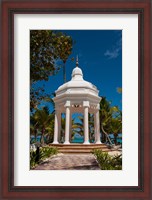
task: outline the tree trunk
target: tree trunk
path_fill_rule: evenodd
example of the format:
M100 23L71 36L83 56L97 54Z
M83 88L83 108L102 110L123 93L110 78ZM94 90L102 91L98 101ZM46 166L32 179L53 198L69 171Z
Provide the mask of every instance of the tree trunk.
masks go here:
M104 133L108 140L111 146L112 145L113 145L109 137L109 136L105 131L102 125L101 126L102 133Z
M42 128L42 133L41 140L41 144L44 145L44 136L45 128Z
M63 78L65 84L66 82L66 66L64 61L63 70Z
M102 130L102 143L106 142L106 136L103 132Z
M117 134L114 134L114 142L116 146L117 144Z
M35 138L35 144L37 141L37 128L34 132Z
M103 144L104 143L106 142L106 136L103 130L102 120L101 119L101 115L100 117L100 127L102 134L102 139L101 139Z
M40 159L40 150L38 146L36 150L36 155L35 162L38 163L39 163Z

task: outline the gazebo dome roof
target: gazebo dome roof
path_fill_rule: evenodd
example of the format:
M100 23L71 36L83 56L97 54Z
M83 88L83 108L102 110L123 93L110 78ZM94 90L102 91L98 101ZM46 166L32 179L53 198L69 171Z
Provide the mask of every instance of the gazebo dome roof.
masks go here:
M72 74L72 79L66 83L62 85L55 91L56 95L56 98L55 96L54 100L61 99L62 97L64 98L65 96L69 97L73 97L77 98L77 96L81 95L81 97L84 96L82 97L90 96L92 98L98 99L99 101L100 97L98 95L99 91L97 89L93 84L89 82L84 80L83 78L83 74L81 69L79 68L78 64L78 60L77 58L76 67L73 69Z
M82 70L77 66L73 69L72 73L72 77L77 76L75 75L83 76Z
M76 80L70 79L72 80L60 86L56 92L56 95L59 91L64 90L77 88L81 89L82 88L91 89L97 92L98 92L97 88L95 87L97 86L95 86L89 82L88 81L75 79Z

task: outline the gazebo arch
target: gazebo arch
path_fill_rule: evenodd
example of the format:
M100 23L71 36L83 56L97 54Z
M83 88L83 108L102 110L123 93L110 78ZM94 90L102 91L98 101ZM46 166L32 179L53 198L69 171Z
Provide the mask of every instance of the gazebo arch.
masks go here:
M83 113L84 117L84 143L82 144L90 144L89 139L89 132L88 117L88 113L90 113L94 114L94 127L95 141L96 145L101 143L100 138L100 130L99 109L99 103L101 99L98 95L100 93L99 92L96 87L91 83L84 80L82 71L79 67L78 58L77 56L76 67L73 69L72 74L72 80L62 85L55 91L56 95L53 99L55 104L55 116L54 135L54 139L53 144L59 144L61 140L61 113L65 113L65 139L64 144L70 144L70 136L71 130L72 116L71 118L72 113Z

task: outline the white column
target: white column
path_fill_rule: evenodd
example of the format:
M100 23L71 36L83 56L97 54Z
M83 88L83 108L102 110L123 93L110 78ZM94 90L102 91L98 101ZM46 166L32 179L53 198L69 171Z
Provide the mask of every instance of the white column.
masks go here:
M61 112L59 112L57 117L58 119L58 140L60 144L61 142Z
M84 143L82 144L90 144L89 141L89 134L88 129L89 131L88 118L88 114L89 102L88 101L84 101L83 103L84 111Z
M54 129L54 139L53 144L58 144L58 120L57 111L55 112L55 116Z
M70 124L70 101L67 101L65 105L66 109L66 117L65 132L65 140L64 144L70 144L69 140L69 136Z
M70 112L70 121L69 134L69 139L70 137L69 141L71 142L72 138L72 112Z
M99 110L97 110L95 114L95 127L96 125L95 130L96 130L95 135L95 143L97 144L101 144L100 137L100 125L99 114Z

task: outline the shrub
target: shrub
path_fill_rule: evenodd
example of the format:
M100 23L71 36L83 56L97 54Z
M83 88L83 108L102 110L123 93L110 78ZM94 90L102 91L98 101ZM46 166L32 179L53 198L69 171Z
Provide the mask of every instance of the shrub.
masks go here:
M57 154L58 152L57 148L53 147L41 147L40 150L41 160L42 160L49 157L49 156Z
M101 170L121 170L122 168L122 155L111 156L106 152L102 152L102 150L96 149L97 150L93 150L93 152L92 152L95 156L100 166Z
M58 152L57 148L53 147L40 147L39 149L38 147L36 151L30 151L30 168L34 168L34 167L45 159L51 156L52 155L54 155L58 153Z
M36 160L37 160L36 157L37 159L37 155L36 151L30 151L30 168L34 168L37 163Z

